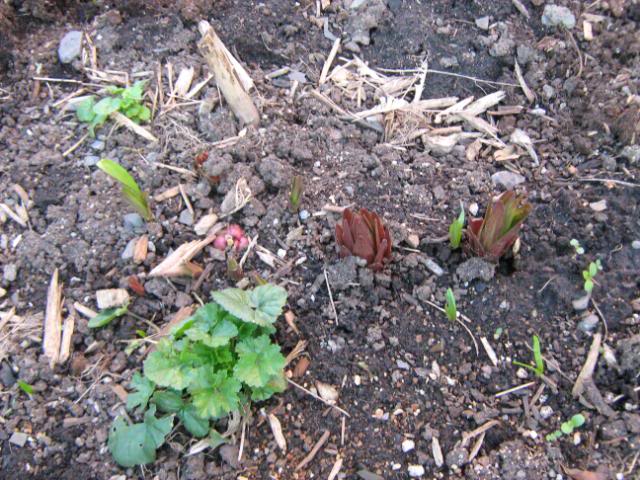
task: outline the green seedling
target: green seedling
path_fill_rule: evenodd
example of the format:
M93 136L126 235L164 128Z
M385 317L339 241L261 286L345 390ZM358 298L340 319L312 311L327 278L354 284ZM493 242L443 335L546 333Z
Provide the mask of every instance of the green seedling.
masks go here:
M128 467L154 462L157 448L162 445L177 419L190 434L205 441L214 448L224 442L214 427L216 421L230 415L239 416L246 415L250 401L264 401L287 387L284 374L285 358L271 336L275 332L274 323L281 314L287 299L286 291L277 285L265 284L250 290L232 288L212 293L212 302L205 304L190 317L173 327L167 336L158 341L155 349L144 362L143 374L135 373L130 384L134 391L128 395L126 408L134 414L142 417L142 422L130 424L122 417L117 417L110 430L108 446L116 462L124 467ZM156 411L164 412L165 416L157 419Z
M533 354L534 358L535 366L516 361L513 361L513 364L530 370L534 372L537 377L542 377L545 370L543 358L541 352L540 341L538 336L534 335L532 339L533 345Z
M495 341L499 340L499 339L503 333L503 329L502 327L498 327L495 331L493 337Z
M581 427L586 421L585 417L581 414L576 414L567 421L561 424L560 430L556 430L545 437L548 442L552 442L557 440L563 435L569 435L573 433L574 429Z
M602 270L602 266L599 258L594 262L590 262L588 269L583 271L582 273L584 280L584 289L587 293L591 293L593 289L595 281L594 278L598 272Z
M147 198L147 194L142 191L133 177L118 163L108 159L102 159L97 163L97 167L117 181L121 185L122 193L125 198L137 211L146 221L152 221L153 217Z
M449 237L451 248L455 250L455 249L459 248L462 239L462 235L465 219L464 207L461 204L461 210L459 216L450 224L449 231Z
M89 320L88 325L89 328L98 328L103 327L107 325L117 318L127 313L128 311L128 305L124 305L119 307L108 308L103 310L94 317Z
M577 255L581 255L585 253L585 251L577 239L571 239L569 243L574 248L575 252Z
M301 201L304 187L303 180L301 176L295 175L292 180L291 189L289 199L289 205L290 211L294 212L294 213L298 211L300 206Z
M21 380L18 380L17 383L19 388L28 395L30 396L32 395L34 391L33 386Z
M89 124L89 131L93 137L95 134L95 128L101 126L112 113L116 112L120 112L136 123L143 121L149 121L151 116L151 111L141 103L143 97L143 93L145 81L137 81L133 86L125 88L113 87L108 87L107 92L112 96L107 96L101 99L96 103L94 96L89 97L77 105L76 114L79 120Z
M457 319L457 309L455 297L453 292L451 288L448 288L446 292L445 299L446 299L445 310L447 316L449 320L453 322Z

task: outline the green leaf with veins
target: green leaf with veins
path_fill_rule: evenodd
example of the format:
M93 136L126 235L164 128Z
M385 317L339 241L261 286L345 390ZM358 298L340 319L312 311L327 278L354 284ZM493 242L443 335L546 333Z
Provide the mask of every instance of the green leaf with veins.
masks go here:
M186 388L190 381L191 376L185 365L183 365L175 355L159 351L153 351L144 362L144 375L160 386L173 388L179 390Z
M219 419L233 411L237 411L239 403L239 398L238 394L242 386L240 382L236 379L227 375L224 371L216 372L210 367L201 367L195 372L194 381L189 390L192 396L192 400L198 415L203 418Z
M132 410L139 406L141 410L144 410L147 406L149 399L154 392L155 386L154 382L142 376L137 371L133 376L131 382L131 387L137 390L128 394L126 403L126 407L128 410Z
M270 398L273 394L281 392L286 389L287 382L283 372L280 374L272 377L266 385L262 387L251 388L251 400L256 401L262 401Z
M285 358L281 353L279 347L271 342L268 336L263 335L254 339L249 339L239 342L236 347L236 352L239 355L238 360L234 368L234 373L235 377L252 387L262 387L266 385L272 377L281 374L285 364Z
M94 105L93 110L96 115L102 115L106 117L115 112L119 110L121 104L121 100L117 98L111 97L105 97L98 102Z
M186 429L194 436L200 438L206 436L209 431L209 420L205 419L198 415L196 408L192 404L178 411L178 417L181 421Z
M147 428L147 434L151 436L157 448L159 448L164 442L165 437L171 432L173 424L173 415L166 416L160 419L155 417L156 408L155 405L150 405L149 409L145 412L144 419L144 423Z
M95 100L94 100L93 96L87 98L81 102L77 104L76 109L76 114L79 121L88 123L92 121L96 115L94 111Z
M235 288L231 288L212 293L212 298L226 310L233 315L244 321L254 323L266 327L270 327L281 313L286 302L287 294L284 288L274 285L269 284L262 285L249 292Z
M174 391L168 390L163 391L158 391L153 394L152 401L162 411L170 413L175 413L179 411L184 407L184 403L180 394Z

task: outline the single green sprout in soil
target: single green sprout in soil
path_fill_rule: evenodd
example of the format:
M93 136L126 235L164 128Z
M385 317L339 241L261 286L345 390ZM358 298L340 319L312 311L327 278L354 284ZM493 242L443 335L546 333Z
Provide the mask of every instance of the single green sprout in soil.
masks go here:
M464 207L461 204L461 210L458 218L453 221L450 225L449 230L449 237L451 248L455 250L460 246L465 219Z
M152 221L153 217L147 198L147 194L142 191L133 177L128 173L126 169L116 162L108 159L102 159L97 163L97 167L117 181L121 185L122 193L125 198L137 211L146 221Z
M451 288L448 288L446 292L445 299L446 299L445 310L448 319L453 322L457 319L457 309L455 297L453 292Z
M89 320L88 325L89 328L98 328L103 327L107 325L117 318L127 313L128 311L128 305L123 305L123 306L104 309L94 317Z
M557 440L563 435L569 435L573 433L574 429L581 427L586 421L585 417L581 414L576 414L567 421L561 424L560 430L556 430L545 437L548 442L552 442Z
M34 390L33 391L33 386L21 380L18 380L17 383L19 388L28 395L30 396L33 394Z
M149 121L151 117L151 110L141 103L143 97L145 81L137 81L133 86L125 88L114 87L110 87L106 90L111 96L104 97L96 103L93 95L89 97L77 105L76 114L79 120L89 124L90 135L95 136L95 127L100 127L113 112L119 112L135 122Z
M571 239L569 243L574 248L575 252L577 255L581 255L585 253L585 251L577 239Z
M545 370L543 358L541 352L540 341L538 336L534 335L532 339L533 345L533 352L535 367L531 365L516 361L513 361L513 364L530 370L534 372L537 377L542 377L544 374L544 370Z
M590 262L588 269L583 271L582 273L584 280L584 289L587 293L591 293L593 289L595 281L594 278L597 274L602 268L601 262L598 258L595 262Z
M292 180L291 189L289 199L289 205L290 211L294 212L294 213L298 211L300 206L301 201L304 187L302 177L298 175L295 175Z

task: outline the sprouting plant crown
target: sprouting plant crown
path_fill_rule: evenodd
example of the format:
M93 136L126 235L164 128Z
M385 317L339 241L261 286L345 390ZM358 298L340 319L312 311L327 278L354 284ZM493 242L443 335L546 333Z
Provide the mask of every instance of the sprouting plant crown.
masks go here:
M285 360L278 345L269 338L275 331L273 324L282 312L287 296L283 288L267 283L248 291L232 288L212 293L213 302L205 304L190 317L173 328L168 336L158 342L155 349L144 362L143 375L136 373L130 385L136 390L127 397L127 409L145 413L141 423L127 424L123 417L117 417L110 430L108 446L117 463L125 467L149 463L155 461L156 453L173 427L173 421L176 417L188 432L199 438L207 436L211 439L219 439L220 435L211 426L210 421L245 411L249 402L265 400L286 388L284 373ZM156 409L167 414L161 418L155 417Z
M459 216L450 224L449 231L449 237L451 248L455 250L455 249L459 248L461 241L465 218L464 208L461 204L461 210Z
M126 169L116 162L108 159L102 159L97 163L97 167L117 181L121 185L122 193L125 198L137 211L145 220L149 221L154 218L147 200L147 194L142 191L133 177L128 173Z
M378 215L361 207L360 211L354 212L349 209L344 209L342 223L336 225L335 236L342 256L354 255L366 260L369 267L374 271L382 270L384 264L391 260L391 237L389 231Z
M448 288L445 297L446 301L445 308L445 312L449 320L453 322L457 319L457 309L455 297L453 292L451 288Z
M304 186L302 177L298 175L295 175L292 180L291 189L289 197L289 209L294 213L298 211L301 203Z
M93 137L95 133L95 127L101 126L112 113L119 111L133 121L138 123L144 121L149 121L151 117L151 113L148 107L141 103L143 96L145 81L136 81L133 86L123 88L111 86L106 90L110 95L103 98L96 103L94 96L90 96L76 106L76 113L79 120L89 124L89 131Z

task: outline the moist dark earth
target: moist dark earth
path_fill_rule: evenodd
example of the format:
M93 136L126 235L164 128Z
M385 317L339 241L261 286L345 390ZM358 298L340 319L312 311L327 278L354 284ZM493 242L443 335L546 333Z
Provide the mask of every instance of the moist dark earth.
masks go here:
M0 478L71 479L327 478L338 457L344 462L335 478L404 479L422 468L424 478L509 479L639 479L640 291L639 2L634 1L584 2L557 0L577 19L572 29L543 26L544 1L364 1L366 11L351 8L351 1L311 2L268 1L90 2L26 1L5 2L0 11L0 200L12 208L21 202L14 184L27 191L29 221L25 228L2 213L0 256L3 266L0 332ZM176 428L152 465L124 470L113 461L106 446L109 427L124 405L114 386L126 388L146 356L145 348L124 353L137 331L162 327L181 309L207 299L211 291L231 286L225 263L208 247L195 260L208 268L201 279L149 278L148 272L179 245L198 238L192 225L219 206L239 177L246 177L254 195L249 204L230 218L273 253L281 251L283 261L270 268L252 252L243 270L284 286L298 332L280 319L276 338L286 355L302 339L307 349L286 368L292 380L309 389L318 381L334 386L347 417L293 386L254 408L238 463L239 443L186 456L193 441L183 429ZM469 161L463 145L437 157L417 146L394 148L373 131L347 121L312 94L335 37L342 38L341 57L358 57L379 69L414 69L426 60L430 68L422 98L481 96L501 88L507 93L503 105L522 105L521 113L495 117L501 139L520 128L529 134L540 160L537 166L526 154L506 165L483 153ZM61 64L57 45L68 30L85 30L93 41L101 69L140 74L149 80L147 102L151 107L160 69L195 67L195 82L206 78L207 67L197 49L199 19L208 19L232 53L243 63L257 85L252 95L261 113L261 124L227 147L212 146L242 129L225 105L203 110L201 101L218 97L213 81L203 88L195 102L156 116L147 127L160 141L153 143L109 123L73 148L87 130L60 101L91 81L80 60ZM519 174L533 209L522 230L519 251L500 261L493 276L470 275L469 255L441 240L462 203L483 213L490 198L505 189L491 177L500 170ZM89 330L86 317L77 312L70 359L52 370L42 352L42 327L50 277L57 267L63 285L65 315L74 313L76 302L96 310L95 290L130 286L134 275L143 286L126 315L100 330ZM379 274L339 256L333 234L340 215L322 208L326 205L365 207L378 213L390 228L394 242L393 261ZM153 197L181 183L194 211L191 215L181 195L152 203L154 222L134 222L117 186L94 166L101 156L119 161ZM498 357L495 365L481 344L477 354L469 334L437 310L450 286L474 338L486 338ZM597 333L603 339L589 396L574 399L571 391ZM573 301L583 295L582 269L598 258L602 264L588 309L575 310ZM546 365L544 381L511 362L531 362L531 336L539 336ZM229 164L218 184L213 184L193 163L205 151L212 163ZM287 206L292 175L304 178L303 214L292 214ZM146 233L153 247L140 265L123 254L130 242ZM579 412L587 422L573 434L549 443L544 437ZM289 449L279 450L261 410L279 417ZM269 78L267 74L283 67L304 73L306 80L295 87L288 76ZM331 436L309 464L294 471L327 429ZM516 59L536 100L528 102L513 71ZM474 453L478 435L463 443L463 435L493 421ZM357 108L337 92L327 93L345 108ZM569 240L578 238L586 253L577 255ZM19 388L18 379L34 387L31 396ZM585 39L584 21L592 25L593 39ZM336 315L326 286L325 272L331 286ZM433 451L439 443L443 461Z

